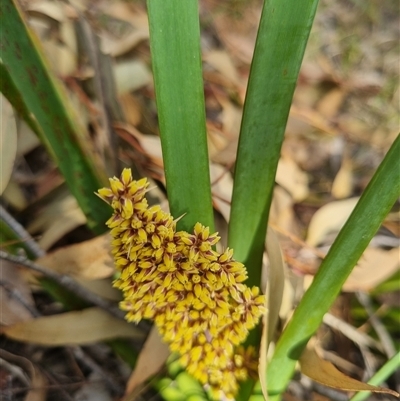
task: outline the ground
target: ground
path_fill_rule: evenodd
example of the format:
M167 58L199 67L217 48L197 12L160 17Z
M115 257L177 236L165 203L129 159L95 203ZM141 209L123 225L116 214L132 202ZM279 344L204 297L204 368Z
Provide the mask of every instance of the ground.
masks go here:
M321 0L310 37L292 105L276 179L277 183L269 223L278 234L288 271L284 303L280 314L283 324L309 284L321 260L354 205L354 198L361 194L398 133L400 109L399 93L399 6L397 1ZM79 122L88 128L97 150L113 171L115 160L122 165L135 165L140 174L151 178L163 188L164 179L151 68L146 10L142 1L65 2L37 0L23 3L27 19L38 35L52 67L67 89ZM43 316L63 316L62 312L82 308L82 301L41 279L30 270L2 261L1 269L2 327L9 327L0 338L1 349L0 386L4 400L86 400L107 401L121 397L130 374L129 364L116 355L116 349L129 345L140 352L149 327L128 325L99 308L84 315L66 315L46 326L16 325ZM111 302L118 300L119 294L110 287L113 270L106 237L95 238L85 226L85 218L65 186L56 166L27 125L18 119L17 154L11 179L2 196L2 205L9 211L12 225L21 223L42 251L38 264L74 278L83 286ZM399 208L396 204L349 280L317 335L325 359L332 361L347 375L366 381L398 347L399 286L398 282ZM207 122L214 205L218 213L218 230L224 235L232 185L232 173L247 82L261 8L261 1L221 1L201 0L200 5L201 30ZM288 390L284 400L347 400L345 393L318 385L297 373ZM157 391L147 384L138 391L137 400L158 400ZM153 195L160 205L166 206L165 191L155 190ZM123 343L111 338L117 331L132 339ZM388 379L387 386L399 390L398 375ZM108 146L108 133L118 138L119 147ZM389 399L387 395L372 395L369 400Z

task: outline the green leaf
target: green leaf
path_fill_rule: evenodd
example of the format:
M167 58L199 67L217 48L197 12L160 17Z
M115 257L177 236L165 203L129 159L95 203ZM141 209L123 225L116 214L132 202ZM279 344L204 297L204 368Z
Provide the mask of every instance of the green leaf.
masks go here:
M2 50L1 59L2 64L0 70L4 75L1 81L1 89L4 94L25 119L32 129L38 134L50 153L55 159L72 193L76 198L88 220L88 224L95 232L100 233L105 231L104 222L110 214L108 207L92 194L106 182L105 172L90 147L90 139L86 131L78 125L62 87L53 76L42 54L39 42L24 20L23 15L16 2L9 0L2 0L0 14L0 45Z
M271 0L264 3L250 74L242 122L236 163L228 239L229 246L235 250L235 257L246 265L249 275L246 285L260 285L262 258L264 248L269 211L275 182L276 171L290 107L306 45L313 21L318 1L297 2L292 0ZM249 380L240 386L237 400L248 400L254 388L254 381ZM257 344L259 340L259 332L255 329L247 338L247 344Z
M2 61L0 59L0 92L6 95L8 99L14 108L19 114L26 122L32 130L34 132L38 135L39 138L44 138L44 135L42 131L40 126L32 114L27 108L22 97L14 83L11 77Z
M274 354L269 364L267 372L267 384L271 401L279 399L293 373L296 363L309 339L321 324L324 315L328 310L336 298L343 284L393 205L400 194L400 170L399 165L400 143L400 136L398 136L374 175L348 220L340 232L321 265L315 278L296 309L292 318L286 327L276 346Z
M260 285L261 264L269 212L273 191L278 160L293 94L302 60L318 2L317 0L302 1L284 0L271 0L264 3L251 69L245 103L237 156L231 214L229 228L229 246L235 249L235 257L247 266L249 273L248 285Z
M197 221L214 229L210 185L203 87L201 63L199 18L197 0L148 0L151 52L160 130L168 197L172 214L176 217L186 216L178 222L179 229L192 230Z

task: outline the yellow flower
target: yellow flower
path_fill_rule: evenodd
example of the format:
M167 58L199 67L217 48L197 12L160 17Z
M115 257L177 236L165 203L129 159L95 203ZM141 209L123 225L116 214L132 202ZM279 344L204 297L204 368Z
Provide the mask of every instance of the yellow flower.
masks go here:
M171 350L179 354L181 364L203 384L209 384L214 398L220 398L223 392L227 398L233 398L238 390L238 380L246 380L248 375L258 371L254 349L239 347L264 312L264 296L260 295L257 287L250 288L243 284L247 277L246 267L233 259L233 250L228 248L221 254L212 249L220 239L217 233L210 233L209 228L197 223L192 233L177 231L173 217L158 206L148 207L145 197L148 186L146 178L134 182L130 169L124 169L120 178L110 178L110 188L100 189L97 194L115 210L107 223L112 235L112 251L120 276L113 284L123 292L124 299L119 307L126 312L127 321L138 322L143 318L153 320L164 341L168 343Z

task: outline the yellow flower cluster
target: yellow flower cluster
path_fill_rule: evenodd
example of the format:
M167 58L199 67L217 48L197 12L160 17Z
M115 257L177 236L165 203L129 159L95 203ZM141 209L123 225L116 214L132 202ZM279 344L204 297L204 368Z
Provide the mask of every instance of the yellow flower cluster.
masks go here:
M187 371L202 383L210 386L214 397L219 398L224 393L225 397L233 398L238 389L237 380L246 380L252 364L251 352L236 347L244 341L248 333L257 323L264 310L264 296L260 295L257 287L250 288L243 284L247 277L245 266L233 259L233 251L228 248L221 254L212 249L220 238L216 233L210 235L209 228L197 223L194 228L194 232L176 231L176 223L171 215L161 210L160 206L149 207L145 196L148 186L147 179L133 181L130 169L124 169L119 179L115 177L110 180L110 188L99 189L98 195L113 207L114 213L107 223L112 235L112 250L120 275L113 285L123 291L124 300L120 304L121 309L127 311L127 321L139 322L142 318L154 321L164 341L168 343L172 352L180 354L180 361Z

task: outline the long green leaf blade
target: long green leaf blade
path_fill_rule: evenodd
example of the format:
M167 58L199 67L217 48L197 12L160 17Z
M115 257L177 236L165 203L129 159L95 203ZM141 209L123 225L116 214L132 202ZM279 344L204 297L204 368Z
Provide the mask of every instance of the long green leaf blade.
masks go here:
M235 257L246 265L249 271L248 284L259 284L262 258L268 218L277 166L289 111L299 71L318 2L318 0L299 1L293 0L268 0L264 4L250 74L243 116L235 172L235 177L229 231L229 244L235 251Z
M2 78L13 80L7 84L2 82L2 90L17 109L25 114L27 110L32 114L27 119L28 123L41 137L42 141L56 161L71 191L88 219L88 225L95 231L100 233L105 231L104 221L109 217L109 208L92 194L100 187L104 185L105 175L99 167L94 155L88 148L89 139L84 130L74 120L73 114L69 107L67 96L51 73L49 68L44 59L38 41L23 19L23 15L16 2L9 0L2 0L0 11L0 37L2 70L7 71L7 76Z
M303 297L293 316L279 340L267 370L267 385L271 400L280 399L279 395L284 391L289 380L294 371L295 365L309 339L321 324L324 315L328 310L336 298L343 284L396 200L400 195L400 136L398 136L374 175L345 225L340 232L323 262L311 285Z
M260 285L262 256L263 255L268 218L275 180L276 171L290 107L305 49L319 0L306 1L301 3L291 0L271 0L264 2L249 79L242 122L236 163L229 230L229 246L235 250L235 257L246 265L249 275L246 285ZM237 399L241 401L248 400L252 392L255 382L249 379L246 383L242 383ZM247 344L256 345L259 341L259 332L255 329L247 338Z
M0 92L6 94L7 98L14 108L18 113L26 122L32 130L34 132L41 138L44 138L44 135L39 125L35 119L27 109L21 94L20 94L7 70L4 65L0 59Z
M151 51L163 155L169 203L173 216L178 217L185 214L184 218L179 221L179 228L191 231L196 221L213 228L213 220L210 185L205 116L205 111L201 62L199 17L197 0L148 0Z

